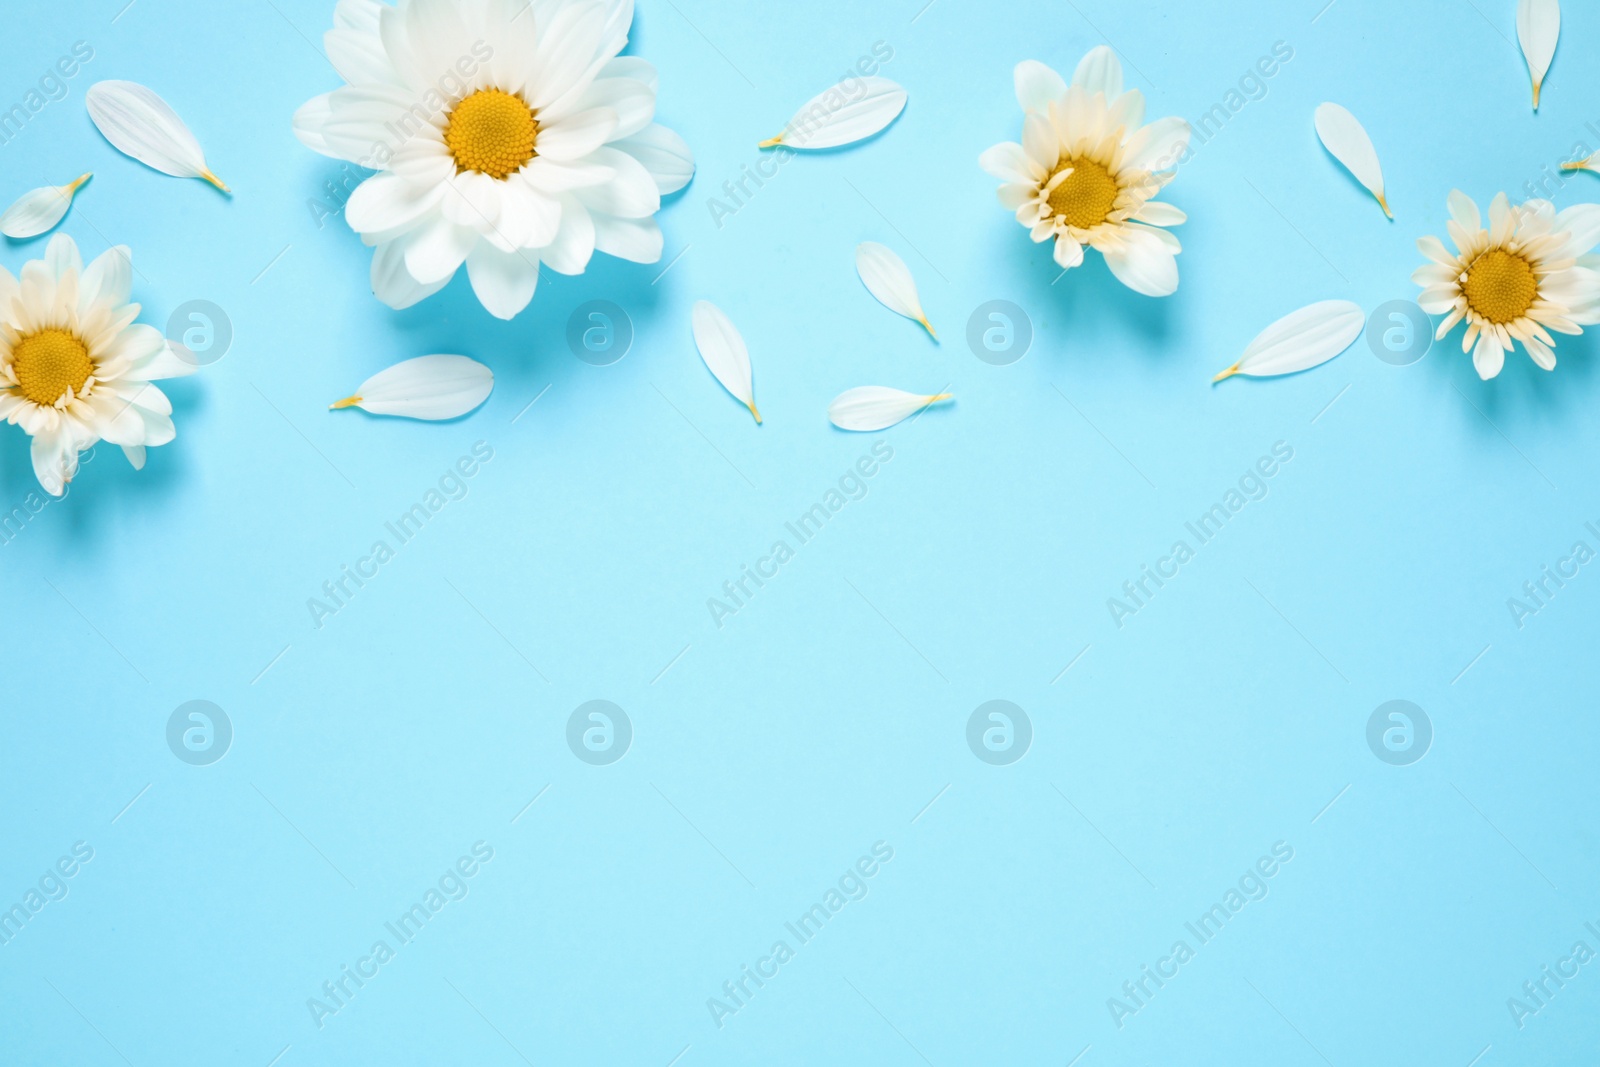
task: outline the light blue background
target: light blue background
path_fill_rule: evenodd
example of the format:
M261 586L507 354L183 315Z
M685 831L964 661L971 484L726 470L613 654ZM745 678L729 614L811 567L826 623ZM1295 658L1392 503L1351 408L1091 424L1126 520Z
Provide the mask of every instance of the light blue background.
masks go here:
M96 56L1 152L2 200L94 170L63 228L91 253L131 244L147 322L197 298L225 307L237 336L223 361L172 387L180 435L136 474L104 444L73 488L1 548L4 760L0 901L9 906L80 839L96 855L0 954L0 1059L9 1064L1068 1064L1591 1064L1600 1059L1600 961L1517 1030L1505 1002L1597 924L1595 566L1518 630L1505 603L1598 522L1595 342L1563 339L1553 375L1515 354L1497 381L1479 383L1455 336L1410 368L1380 363L1362 342L1328 366L1286 380L1208 384L1269 321L1315 299L1407 299L1419 235L1444 232L1446 192L1517 197L1600 124L1600 12L1571 2L1541 113L1532 115L1511 0L1270 0L746 4L641 0L631 47L661 69L660 117L694 147L699 176L661 212L671 270L598 259L583 278L546 277L529 311L507 325L481 311L464 280L398 314L370 296L367 251L337 217L320 229L308 204L340 170L291 136L293 109L339 83L319 48L332 0L12 5L0 102L9 107L78 39ZM1165 198L1187 210L1179 294L1159 303L1123 291L1097 259L1065 278L996 203L978 153L1020 133L1010 69L1029 56L1068 72L1088 48L1110 41L1157 114L1199 118L1280 40L1295 56L1183 170ZM847 151L795 159L719 229L707 204L793 112L881 40L911 103L886 135ZM828 400L863 383L955 392L958 401L882 435L895 457L738 615L716 629L705 605L874 443L825 422ZM236 196L157 174L113 152L86 119L83 92L106 77L147 82L184 115ZM436 426L325 410L381 366L428 352L465 352L495 369L495 395L469 419ZM1146 608L1119 630L1105 603L1280 440L1295 458ZM1269 888L1119 1031L1105 1005L1279 840L1296 850ZM495 859L323 1029L305 1006L479 839ZM480 440L495 459L335 617L314 630L306 604ZM880 839L895 858L722 1029L705 1005ZM691 346L689 307L714 299L749 340L763 427L708 376ZM1351 107L1377 142L1397 219L1391 224L1315 141L1310 114L1326 98ZM916 273L940 346L874 303L853 274L853 247L868 238L898 249ZM568 351L567 316L591 298L622 304L638 335L621 363L593 368ZM1366 747L1368 715L1395 697L1426 708L1437 735L1421 763L1389 767ZM1035 343L1015 366L980 363L962 340L969 314L993 298L1027 309ZM620 763L590 767L566 747L567 716L592 697L625 707L636 736ZM167 717L192 698L223 706L236 734L222 762L191 768L166 748ZM967 716L994 697L1027 709L1032 751L1009 768L979 762L964 741ZM24 436L0 434L0 510L35 491ZM1597 198L1596 178L1578 174L1553 195L1559 206ZM42 240L3 250L11 270L42 253Z

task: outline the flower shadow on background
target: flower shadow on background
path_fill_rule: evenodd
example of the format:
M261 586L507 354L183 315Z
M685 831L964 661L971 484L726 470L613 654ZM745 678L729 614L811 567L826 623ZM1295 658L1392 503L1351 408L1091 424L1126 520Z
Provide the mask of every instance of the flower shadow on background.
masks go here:
M1556 368L1546 372L1520 351L1508 359L1499 376L1484 382L1473 369L1472 356L1461 352L1462 326L1458 326L1441 341L1436 341L1422 363L1435 365L1429 372L1439 404L1466 399L1479 410L1463 406L1463 417L1475 439L1503 449L1508 437L1521 450L1523 443L1548 436L1558 438L1577 431L1593 419L1597 355L1596 328L1589 328L1580 336L1562 336Z
M1101 361L1093 359L1097 352L1119 359L1131 354L1141 359L1171 363L1177 352L1169 346L1186 314L1184 287L1168 297L1148 297L1130 290L1114 275L1099 254L1087 255L1083 264L1064 273L1051 258L1048 244L1033 245L1024 238L1026 263L1019 271L1016 300L1035 321L1036 330L1043 335L1053 334L1065 341L1051 351L1063 354L1083 365ZM1131 332L1143 343L1117 347L1108 354L1100 347L1106 340ZM1008 246L1001 254L1017 259L1016 233L1008 228L995 235ZM1056 330L1042 330L1043 323L1055 322Z
M29 541L27 527L47 513L56 512L49 525L61 536L80 544L114 535L133 515L162 513L170 507L169 495L195 482L189 450L204 446L198 433L182 428L207 406L207 383L194 377L164 381L161 385L173 407L173 419L179 426L178 436L168 444L150 450L145 469L136 471L124 458L119 448L102 440L79 457L80 470L62 498L52 498L40 486L32 466L29 436L0 422L0 464L0 552L12 541ZM26 520L5 525L7 518L19 515Z

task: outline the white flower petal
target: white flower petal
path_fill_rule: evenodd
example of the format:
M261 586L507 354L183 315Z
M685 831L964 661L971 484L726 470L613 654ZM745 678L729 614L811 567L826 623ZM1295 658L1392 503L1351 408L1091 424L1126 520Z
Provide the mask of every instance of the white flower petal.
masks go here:
M1072 85L1091 93L1103 93L1108 102L1120 96L1123 90L1123 72L1120 61L1113 50L1106 46L1099 46L1090 50L1080 62L1074 74Z
M557 6L545 25L538 27L539 40L525 94L528 105L537 111L554 102L577 83L596 55L605 30L606 10L601 4L570 2Z
M608 107L598 107L574 114L540 130L537 143L539 154L559 162L581 161L615 136L624 135L628 132L619 129L618 112ZM640 93L647 92L637 83L629 83Z
M1046 172L1053 170L1060 161L1061 143L1049 119L1040 113L1032 112L1024 116L1023 131L1023 147L1029 159Z
M470 282L483 307L498 319L509 320L526 308L533 296L538 282L539 258L531 251L504 252L487 243L478 243L466 260Z
M83 268L80 251L71 236L63 233L57 233L51 238L46 247L43 262L48 271L58 282L70 272L76 275L81 275Z
M418 231L405 254L406 268L419 283L428 284L448 279L462 266L468 255L480 241L477 230L458 225L444 218L439 218L426 228Z
M867 386L850 389L836 397L829 405L828 416L831 422L840 429L858 432L871 432L891 427L932 404L950 399L952 394L918 395L883 386Z
M874 76L859 79L859 94L853 98L838 84L817 95L801 107L778 136L762 143L761 147L785 146L794 149L815 150L843 146L863 140L885 129L904 109L908 96L902 87L886 78Z
M1387 216L1393 217L1387 204L1382 169L1375 149L1367 132L1358 120L1345 107L1332 103L1323 103L1315 111L1315 128L1323 144L1377 200Z
M1600 242L1600 204L1577 204L1562 210L1557 217L1559 227L1568 231L1570 235L1565 254L1575 257L1587 254Z
M887 308L922 325L932 337L937 337L922 308L915 280L902 258L886 247L875 242L863 242L857 247L856 264L859 276L871 294Z
M493 387L493 375L489 368L467 357L458 355L429 355L404 361L376 374L361 385L354 395L331 406L335 409L357 406L371 413L427 420L446 420L464 415L480 406L489 396Z
M1485 331L1478 339L1476 346L1473 350L1473 365L1482 380L1492 379L1500 373L1504 363L1505 352L1491 331Z
M1496 195L1490 203L1490 240L1493 245L1500 246L1505 244L1515 232L1518 216L1510 204L1508 196L1503 192Z
M1309 305L1277 321L1255 338L1239 361L1212 380L1219 381L1237 374L1260 377L1289 374L1315 367L1339 355L1353 344L1364 328L1365 315L1359 306L1349 301L1331 300Z
M1169 296L1178 289L1179 277L1174 251L1162 238L1163 232L1125 226L1119 234L1119 241L1115 246L1102 249L1102 253L1113 274L1126 286L1136 292L1153 297Z
M1517 33L1531 75L1533 110L1538 110L1542 85L1551 64L1558 42L1561 18L1559 0L1519 0L1517 15Z
M332 118L331 93L312 98L295 111L292 121L293 131L302 144L323 155L333 158L345 158L329 144L324 130Z
M158 95L143 85L128 81L113 80L96 83L86 93L86 102L91 119L110 143L121 152L161 172L178 177L202 178L226 193L230 190L209 168L197 140L173 109Z
M1066 95L1067 85L1061 75L1041 62L1034 60L1024 60L1014 68L1014 83L1017 100L1024 111L1046 111L1050 103Z
M1155 226L1170 226L1181 225L1187 221L1187 214L1175 206L1160 201L1149 200L1131 217L1140 222Z
M982 153L979 158L979 164L986 172L1008 183L1035 184L1043 180L1048 172L1039 164L1032 159L1021 145L1014 142L1005 142L993 146Z
M1551 347L1536 339L1528 338L1523 341L1524 347L1535 364L1545 371L1553 371L1556 365L1556 355Z
M1124 168L1132 168L1155 172L1168 170L1176 166L1189 145L1192 131L1187 121L1178 117L1167 117L1155 121L1143 127L1130 137L1124 149Z
M1460 190L1452 190L1447 197L1447 206L1453 220L1468 234L1476 233L1483 228L1480 210L1474 201Z
M79 302L79 319L87 319L97 304L124 306L130 301L132 280L131 251L127 246L120 245L108 249L89 264L80 281Z
M31 456L36 478L50 496L60 497L64 494L66 485L75 477L78 469L78 447L74 437L64 420L58 419L55 426L34 434L31 443Z
M611 147L630 155L639 161L656 181L659 193L664 196L678 191L689 183L695 172L694 157L689 147L677 133L659 124L651 124L632 136L611 143Z
M599 212L591 212L594 230L594 242L596 250L626 261L644 264L660 262L665 239L659 226L653 218L622 218Z
M738 330L722 310L708 301L700 300L692 308L692 329L697 348L707 367L727 391L747 407L759 425L762 420L754 401L751 365L746 345Z
M1056 263L1065 270L1074 268L1082 264L1084 257L1084 249L1082 244L1068 234L1062 234L1057 236L1053 250L1053 258Z
M35 189L23 195L0 216L0 234L19 240L36 237L54 228L67 213L76 192L92 175L86 174L74 181L60 186L48 186Z
M448 283L449 278L426 284L417 281L406 268L405 253L412 240L408 237L380 243L375 249L370 273L371 283L375 296L389 307L399 310L412 306L443 288Z
M611 138L618 139L636 134L651 124L656 104L656 92L651 84L629 77L603 77L597 79L582 96L581 102L583 110L610 109L616 116L616 126ZM559 125L568 120L564 116Z

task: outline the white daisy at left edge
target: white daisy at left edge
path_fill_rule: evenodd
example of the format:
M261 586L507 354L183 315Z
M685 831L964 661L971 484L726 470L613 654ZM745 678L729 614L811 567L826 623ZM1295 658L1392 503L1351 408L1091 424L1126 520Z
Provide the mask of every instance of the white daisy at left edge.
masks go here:
M660 260L664 236L654 219L663 195L682 189L693 175L693 155L679 135L653 122L658 74L645 59L620 56L633 18L633 0L400 0L396 7L370 0L339 0L325 43L329 59L349 84L303 104L294 117L295 133L310 149L378 172L358 186L345 205L345 219L375 251L371 273L373 292L390 307L407 308L444 287L464 264L478 299L492 315L510 320L532 300L541 263L566 275L583 273L595 251L642 264Z
M177 356L159 329L135 322L141 306L131 302L131 255L125 246L111 248L85 267L75 242L60 233L50 240L43 259L26 262L19 279L0 267L0 415L32 436L32 462L42 488L59 497L78 471L78 454L102 440L121 446L134 467L143 469L146 447L166 444L176 437L168 398L150 382L190 374L198 367Z
M1122 65L1111 49L1103 46L1091 50L1080 63L1070 85L1043 63L1026 59L1014 69L1015 92L1024 113L1022 143L997 144L982 154L979 165L1003 182L998 198L1037 243L1053 241L1055 262L1065 270L1082 264L1086 245L1100 251L1115 276L1131 290L1150 296L1168 296L1177 290L1179 241L1163 228L1186 222L1184 211L1153 199L1173 178L1188 148L1191 130L1186 120L1169 116L1144 125L1145 100L1137 89L1124 91Z

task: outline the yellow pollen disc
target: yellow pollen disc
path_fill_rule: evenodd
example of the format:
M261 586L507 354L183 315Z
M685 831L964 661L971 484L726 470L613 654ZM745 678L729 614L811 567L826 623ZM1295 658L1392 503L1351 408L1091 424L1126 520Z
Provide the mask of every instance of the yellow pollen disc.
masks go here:
M1461 288L1471 309L1492 323L1504 324L1516 321L1525 315L1536 299L1537 287L1534 271L1526 259L1501 249L1493 249L1480 256L1468 269L1466 279Z
M1064 160L1061 169L1072 168L1072 173L1058 184L1048 197L1048 205L1054 215L1064 217L1069 225L1082 229L1090 229L1104 222L1112 210L1120 190L1117 181L1103 165L1088 159Z
M75 334L60 329L48 328L22 338L13 348L13 367L23 395L34 404L53 406L69 389L79 393L95 369L87 348Z
M455 160L458 172L477 171L502 180L518 170L536 155L535 144L539 128L530 107L519 97L494 88L478 91L463 99L450 114L443 137Z

